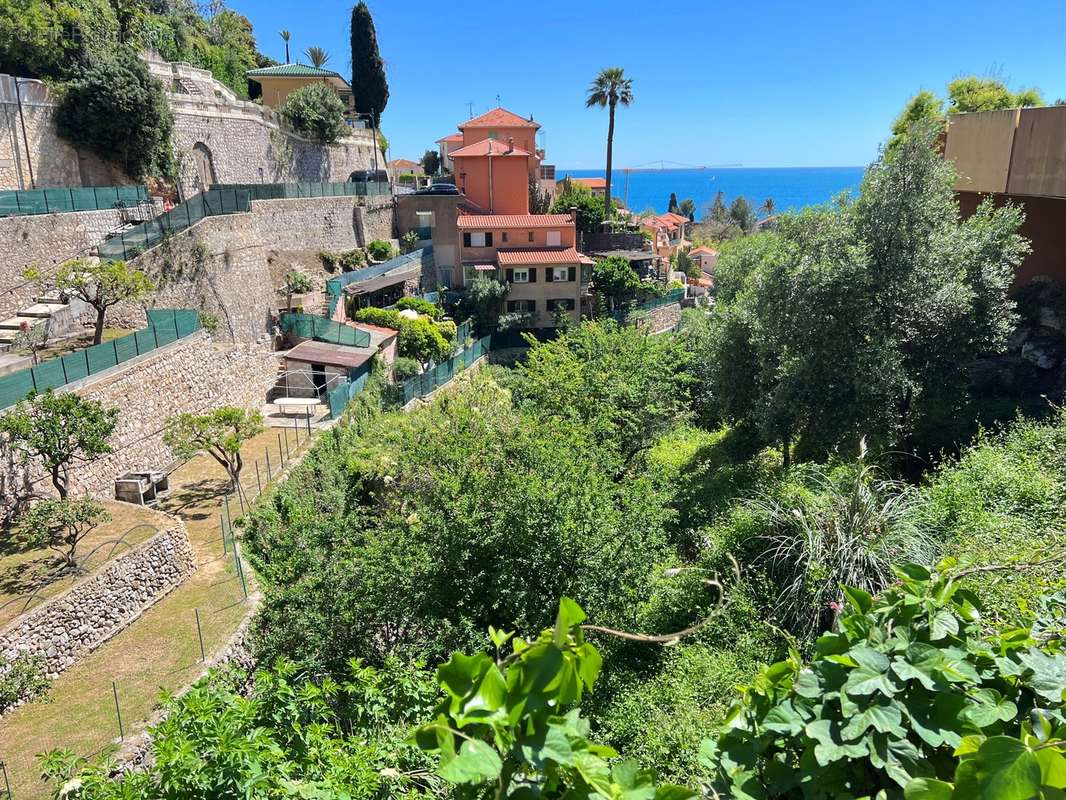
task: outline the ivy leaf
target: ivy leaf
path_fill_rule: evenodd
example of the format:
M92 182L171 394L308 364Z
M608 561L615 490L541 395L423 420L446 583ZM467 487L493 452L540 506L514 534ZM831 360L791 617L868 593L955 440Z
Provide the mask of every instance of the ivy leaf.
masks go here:
M802 697L809 698L816 698L820 696L822 692L822 687L817 677L811 669L805 668L799 672L793 685L793 689L795 693Z
M952 784L929 778L917 778L910 781L905 788L904 796L905 800L951 800L953 791Z
M838 724L829 720L822 719L809 723L804 729L807 736L817 741L814 751L815 759L819 766L825 767L837 761L865 757L868 753L868 747L863 743L846 743L842 741Z
M475 784L496 779L501 772L502 762L495 750L486 743L478 740L465 740L461 746L458 755L439 769L440 776L449 782L458 784L467 783Z
M976 752L961 762L957 771L956 792L959 797L1001 800L1031 800L1040 796L1041 772L1040 764L1035 754L1019 740L1004 735L987 738Z
M1018 710L1016 704L1006 699L998 692L992 689L977 689L971 695L972 702L962 712L962 718L978 728L986 728L999 721L1009 721L1017 718Z
M842 589L845 596L858 613L865 614L873 607L873 599L871 594L861 589L852 587L844 586Z
M625 760L616 764L612 770L612 778L621 790L620 796L625 800L653 800L656 796L656 791L653 771L641 769L635 760Z
M1044 786L1062 790L1066 790L1066 755L1061 750L1054 748L1047 748L1036 751L1036 757L1041 769L1041 781Z
M1033 676L1030 682L1032 687L1039 695L1052 702L1059 703L1066 701L1066 654L1058 654L1051 656L1032 646L1027 652L1018 655L1023 664L1033 671Z
M771 709L764 718L763 725L767 730L792 736L798 734L804 727L803 720L790 699L786 699Z
M886 655L868 647L857 647L848 652L860 666L850 672L843 688L848 694L863 696L873 694L878 692L890 697L894 695L896 690L887 674L890 664Z

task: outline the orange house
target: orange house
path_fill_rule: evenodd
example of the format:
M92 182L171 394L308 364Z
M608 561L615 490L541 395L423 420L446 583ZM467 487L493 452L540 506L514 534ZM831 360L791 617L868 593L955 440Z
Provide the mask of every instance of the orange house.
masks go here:
M462 137L462 147L449 153L457 186L476 204L495 214L528 214L528 179L539 177L540 157L536 150L535 136L540 124L501 108L497 108L459 125Z
M582 300L588 289L592 260L576 251L576 231L573 217L568 214L528 214L496 215L466 214L458 216L457 226L461 235L460 259L463 266L464 285L479 275L494 277L507 283L510 289L505 302L505 312L530 314L534 327L552 326L560 309L576 320L580 319Z

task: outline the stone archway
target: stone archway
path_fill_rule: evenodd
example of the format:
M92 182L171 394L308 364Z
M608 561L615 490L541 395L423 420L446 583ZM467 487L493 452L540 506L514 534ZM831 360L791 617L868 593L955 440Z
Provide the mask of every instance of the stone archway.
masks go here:
M213 161L213 157L210 149L204 142L197 142L193 148L193 158L196 172L197 188L204 192L212 185L218 183Z

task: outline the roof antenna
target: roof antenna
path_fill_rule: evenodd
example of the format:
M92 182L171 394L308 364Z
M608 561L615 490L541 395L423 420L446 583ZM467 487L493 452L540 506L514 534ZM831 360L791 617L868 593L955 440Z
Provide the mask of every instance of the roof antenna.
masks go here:
M502 107L501 104L501 96L497 92L496 97L497 107Z
M473 117L473 104L472 100L467 102L468 108L468 119L472 119Z

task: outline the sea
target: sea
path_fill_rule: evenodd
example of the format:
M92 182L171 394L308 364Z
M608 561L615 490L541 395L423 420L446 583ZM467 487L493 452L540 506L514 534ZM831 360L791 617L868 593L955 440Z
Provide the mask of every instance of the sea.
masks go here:
M726 205L739 196L744 196L757 211L769 197L773 199L776 213L826 203L842 192L857 192L865 167L852 167L811 167L777 168L716 167L654 170L646 169L626 171L612 170L612 194L625 201L625 206L637 214L651 208L658 213L667 212L671 192L680 201L689 197L696 203L698 220L708 213L717 193L723 192ZM556 176L557 180L568 174L573 177L604 177L604 170L567 170L557 167Z

